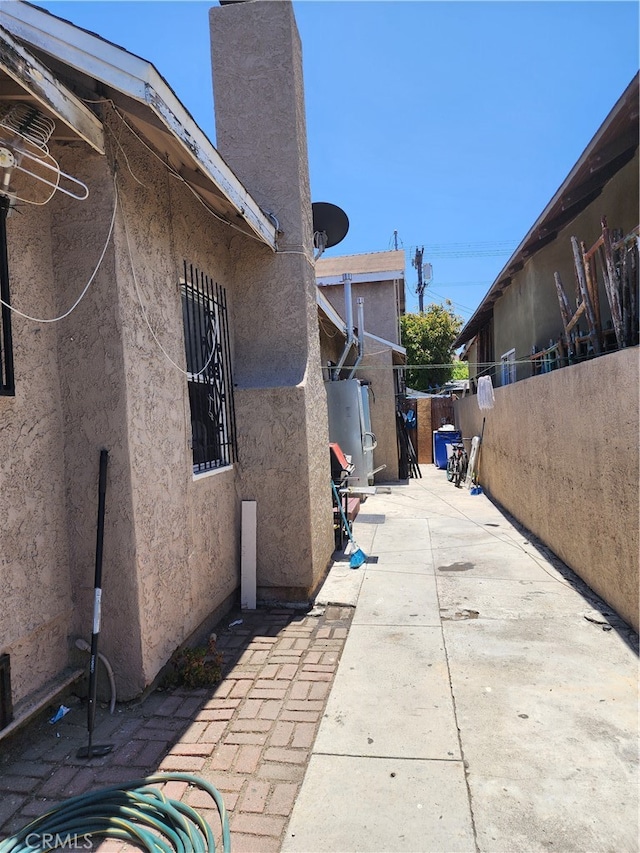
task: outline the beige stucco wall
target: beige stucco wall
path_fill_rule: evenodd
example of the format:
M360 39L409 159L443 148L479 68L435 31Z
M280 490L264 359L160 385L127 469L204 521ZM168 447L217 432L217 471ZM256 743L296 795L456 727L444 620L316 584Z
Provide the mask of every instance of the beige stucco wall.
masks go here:
M151 682L172 651L235 591L238 581L239 504L233 468L193 479L190 443L190 414L184 364L182 313L178 284L184 257L226 288L231 301L234 290L228 267L228 236L214 217L203 223L203 209L178 182L172 183L165 168L123 129L118 127L129 165L118 174L119 206L112 243L90 292L60 330L64 344L59 347L62 409L65 421L66 484L70 548L69 563L74 593L71 635L87 636L90 627L96 518L97 460L101 446L110 450L105 536L101 646L113 664L121 698L133 697ZM106 160L82 151L66 156L65 169L86 179L91 188L91 216L70 207L54 226L54 237L61 250L54 263L61 303L69 304L79 282L86 282L108 229L114 202L113 182ZM132 263L148 320L160 342L155 341L143 317L132 272ZM96 246L95 259L85 247ZM162 353L160 343L174 364Z
M620 229L626 234L639 224L638 168L638 151L634 158L607 183L602 192L593 202L559 233L556 239L536 253L513 278L511 284L494 305L495 353L496 360L512 348L516 348L516 359L524 359L525 363L517 365L517 379L531 377L531 367L528 360L534 345L539 349L547 348L551 340L556 341L562 332L562 323L554 281L554 272L559 271L566 292L573 305L575 290L575 275L571 242L572 235L590 248L601 235L601 218L606 215L610 229ZM601 276L599 283L601 315L603 328L611 315ZM499 368L496 377L496 384L500 383ZM580 325L586 331L584 319Z
M120 338L121 326L113 236L94 282L81 303L68 318L57 325L61 401L64 420L64 456L67 521L69 537L69 568L73 592L73 616L69 628L69 644L78 636L88 639L91 634L97 513L98 466L100 450L105 447L110 454L107 484L103 574L103 617L101 627L101 648L111 661L117 675L118 691L125 698L140 690L141 646L129 449L124 354ZM86 182L91 193L86 204L60 199L61 213L52 219L52 236L55 248L52 260L60 312L69 307L93 272L106 239L114 207L113 179L106 159L80 146L62 151L62 168ZM76 660L87 659L73 650Z
M487 415L480 464L480 481L490 494L570 566L586 583L636 629L639 621L638 534L638 385L639 377L638 348L613 353L495 390L495 407L483 413L478 409L476 397L464 398L456 404L456 412L464 435L480 434L483 415Z
M200 630L237 590L239 580L240 504L244 498L258 501L258 594L268 598L308 596L322 577L333 550L327 419L318 334L299 41L289 3L252 4L248 14L266 58L279 68L283 101L266 111L262 138L244 133L238 147L259 198L278 214L286 253L279 254L207 214L190 192L104 107L109 140L118 139L103 158L79 143L54 150L64 170L86 181L91 193L86 205L60 195L45 208L11 218L9 234L15 305L47 317L68 309L91 274L107 236L115 202L112 162L118 161L118 204L113 235L94 283L70 318L51 326L15 320L16 398L2 398L0 518L3 531L0 565L5 617L0 623L0 651L11 653L14 703L61 674L67 663L87 661L72 642L91 633L99 451L109 449L104 552L101 648L113 664L120 699L132 698L151 682L176 647ZM179 284L183 257L227 289L238 424L238 464L194 479L190 445L191 433ZM256 116L241 90L230 91L218 78L232 123L240 108L254 131ZM251 39L245 18L236 36ZM156 339L144 320L141 299ZM275 77L265 75L269 93ZM258 77L265 67L257 58Z
M63 669L68 661L67 638L71 616L71 584L68 565L69 547L65 511L63 423L57 354L58 329L55 325L37 324L14 315L13 326L16 397L0 397L0 543L0 586L2 590L2 613L0 619L0 653L10 653L14 705ZM24 312L47 319L55 316L59 308L51 268L51 222L62 210L54 201L48 206L10 215L7 222L8 251L12 302Z
M225 288L231 305L237 293L228 255L229 230L202 208L184 186L170 176L164 167L134 140L127 155L133 172L144 179L141 187L128 172L120 173L121 207L116 229L117 275L126 385L128 437L140 615L144 681L149 683L177 645L185 640L236 588L238 583L239 501L236 492L236 473L232 467L193 478L192 465L190 414L185 364L179 279L184 258ZM154 340L142 313L131 263L148 319L160 343Z
M151 682L170 654L236 591L239 578L239 507L243 495L258 499L260 583L307 594L323 573L332 550L327 448L321 437L327 414L321 376L315 305L299 297L297 271L273 268L274 255L253 240L237 235L231 252L232 231L207 214L187 190L123 128L115 125L128 162L118 173L119 204L113 237L92 287L70 318L51 326L15 321L16 398L0 398L5 421L0 440L4 447L1 490L3 607L8 615L0 624L0 651L11 653L14 703L57 676L70 661L87 661L72 645L76 636L88 637L91 631L99 450L104 447L110 451L105 526L101 647L115 669L119 698L131 698ZM238 390L239 465L212 474L193 478L190 442L190 417L186 377L164 356L144 321L130 263L151 325L164 349L180 369L185 364L179 282L184 257L226 287L231 317L233 358L245 378L264 368L247 344L256 314L248 295L260 265L273 263L262 282L277 292L286 280L292 302L301 304L303 326L313 318L315 382L276 361L269 372L286 384L244 407L243 389ZM17 306L48 317L67 309L93 271L108 232L115 199L109 159L88 152L85 146L67 146L58 153L63 168L89 184L91 201L85 206L61 196L47 207L10 220L12 265L17 271L13 294ZM292 510L284 515L280 509L293 488ZM278 322L270 333L278 338Z
M267 598L298 597L314 589L326 570L333 548L327 416L318 333L301 47L291 3L277 1L269 3L234 4L210 9L217 147L263 208L274 213L280 225L279 255L238 235L231 240L231 254L239 292L233 306L237 365L240 488L243 499L258 501L258 591Z

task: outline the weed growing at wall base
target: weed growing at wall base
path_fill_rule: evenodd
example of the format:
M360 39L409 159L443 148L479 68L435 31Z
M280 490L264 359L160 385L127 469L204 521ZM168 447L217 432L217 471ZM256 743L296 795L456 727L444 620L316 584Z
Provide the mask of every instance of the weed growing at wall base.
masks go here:
M207 646L180 649L174 653L170 661L170 670L163 683L164 687L184 686L190 689L206 688L216 685L221 679L223 656L216 648L216 634L211 634Z

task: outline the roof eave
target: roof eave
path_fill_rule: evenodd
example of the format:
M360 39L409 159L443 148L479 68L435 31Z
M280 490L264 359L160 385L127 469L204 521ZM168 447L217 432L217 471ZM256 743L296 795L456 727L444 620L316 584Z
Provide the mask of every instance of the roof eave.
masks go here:
M259 239L275 251L277 234L275 224L266 215L232 171L162 77L151 63L132 54L122 48L45 11L20 0L0 0L3 27L15 37L45 53L54 56L72 68L147 106L157 117L189 157L218 189Z
M460 346L476 335L482 325L482 318L490 314L493 305L504 289L510 284L512 275L523 267L526 260L533 256L548 240L542 242L538 249L525 254L524 249L539 231L552 210L561 200L571 186L582 166L593 156L608 128L627 105L634 91L638 86L638 74L636 74L603 122L564 181L538 217L494 281L479 306L463 328L453 344L454 349ZM575 215L581 212L577 209Z

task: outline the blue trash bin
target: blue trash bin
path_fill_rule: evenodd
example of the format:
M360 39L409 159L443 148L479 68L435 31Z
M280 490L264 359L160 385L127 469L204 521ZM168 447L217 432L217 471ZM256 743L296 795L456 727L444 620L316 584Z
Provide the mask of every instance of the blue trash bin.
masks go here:
M433 432L433 456L435 467L442 469L446 469L448 456L447 450L447 446L461 441L461 433L454 429L441 429Z

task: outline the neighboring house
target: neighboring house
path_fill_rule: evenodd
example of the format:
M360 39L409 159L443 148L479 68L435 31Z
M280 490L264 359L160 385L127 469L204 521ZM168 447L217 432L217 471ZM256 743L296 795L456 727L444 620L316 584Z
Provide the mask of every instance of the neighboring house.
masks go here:
M480 480L487 490L569 565L637 631L639 614L638 583L638 222L639 218L638 79L636 75L563 183L530 230L456 340L456 347L464 344L473 383L483 374L491 376L496 387L494 408L480 412L474 396L457 402L457 419L465 436L484 433L480 463Z
M503 385L598 354L638 343L638 288L637 245L639 210L638 181L638 75L635 76L548 205L541 213L458 336L453 346L466 345L463 357L469 362L471 380L485 373L492 375L494 385ZM623 342L616 333L616 320L607 291L603 251L598 244L603 235L602 219L606 219L614 245L618 237L627 238L613 254L614 264L626 263L624 281L627 303L622 299L618 310L628 327ZM577 286L577 272L572 240L584 245L586 259L580 251L579 265L585 278L598 278L588 290L586 303ZM556 282L556 273L567 299L565 320L571 321L576 310L576 296L581 309L566 335ZM595 334L590 336L589 313L596 315Z
M218 149L214 148L151 64L102 39L27 3L1 3L0 56L0 116L17 104L33 107L56 122L47 147L62 169L89 188L84 201L56 192L45 206L24 205L6 221L11 305L39 321L3 310L0 475L1 676L11 670L11 695L17 720L69 681L86 662L73 641L91 634L99 453L109 450L104 547L101 647L115 670L119 698L135 697L152 682L177 646L204 633L238 599L241 500L257 501L257 600L307 599L323 577L333 550L326 402L320 364L300 46L291 3L228 4L210 11ZM44 322L66 313L89 281L91 285L75 309L59 322ZM0 138L23 144L4 128Z
M397 398L403 383L402 368L406 362L406 352L400 341L400 317L405 309L405 258L402 250L346 256L322 257L316 262L321 355L326 381L336 377L335 365L340 365L344 354L344 365L338 376L343 379L352 376L368 384L372 431L378 442L373 454L376 482L398 480L398 446L396 434ZM346 301L350 290L351 295L353 324L355 328L354 341L348 346L346 319L349 313ZM359 328L358 303L360 299L364 329ZM345 289L345 275L350 277Z

